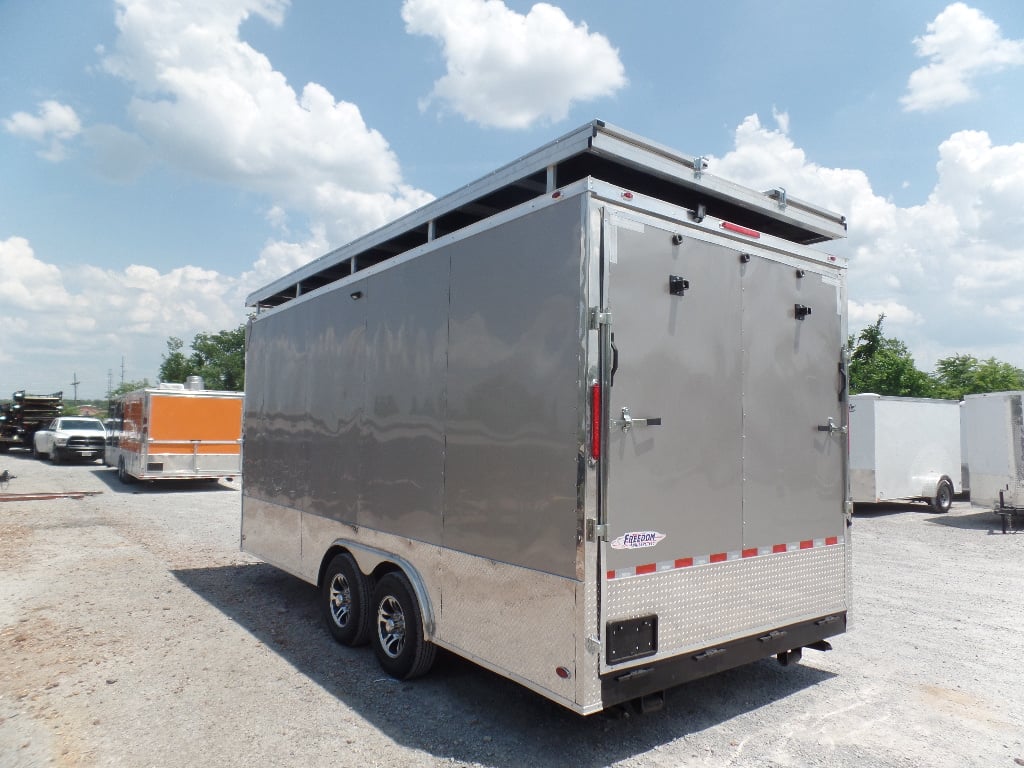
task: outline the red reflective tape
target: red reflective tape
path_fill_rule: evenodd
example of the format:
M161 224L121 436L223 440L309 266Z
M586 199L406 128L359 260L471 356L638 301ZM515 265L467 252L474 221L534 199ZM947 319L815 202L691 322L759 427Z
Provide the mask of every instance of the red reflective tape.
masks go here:
M599 384L594 384L591 388L591 455L593 459L598 460L601 456L601 431L600 427L601 419L601 388Z
M742 550L742 557L745 558L754 557L758 555L759 550L756 548L750 548Z
M774 544L772 550L773 553L783 553L788 551L788 546L785 544Z
M692 557L688 557L675 560L675 567L678 568L690 567L694 565L694 561Z
M838 537L832 536L834 537L829 537L825 539L825 544L828 545L834 545L838 544Z
M652 563L637 566L635 570L637 575L652 573L656 571L656 564Z
M799 545L800 549L806 549L813 548L813 540L800 541Z
M607 579L611 580L615 578L616 574L617 573L613 570L609 570L606 575Z
M723 562L727 560L727 553L718 553L714 554L711 554L709 558L710 562L714 563Z
M724 229L738 233L749 237L758 238L760 237L760 232L727 221L723 221L720 226Z

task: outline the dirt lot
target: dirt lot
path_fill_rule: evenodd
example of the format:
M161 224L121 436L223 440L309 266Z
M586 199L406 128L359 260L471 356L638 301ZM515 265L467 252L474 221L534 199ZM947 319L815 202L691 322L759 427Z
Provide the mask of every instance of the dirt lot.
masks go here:
M835 639L832 653L806 652L801 666L784 668L768 660L673 690L662 713L640 717L619 711L582 718L471 664L443 653L430 676L400 684L382 675L370 650L337 647L319 623L314 588L238 552L239 483L121 486L112 471L96 465L52 466L13 451L0 457L0 468L14 475L7 493L94 491L84 498L0 502L0 766L497 766L792 766L1011 767L1024 763L1024 534L1001 535L994 515L961 502L945 517L913 505L858 510L855 522L855 609L850 633Z

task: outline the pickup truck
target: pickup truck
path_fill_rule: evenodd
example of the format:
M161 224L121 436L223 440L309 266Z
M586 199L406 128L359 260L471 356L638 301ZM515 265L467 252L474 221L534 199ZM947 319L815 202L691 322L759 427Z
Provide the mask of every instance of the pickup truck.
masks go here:
M35 432L32 448L34 455L40 458L48 457L55 465L65 459L85 459L92 460L101 459L103 455L106 435L103 424L99 419L82 417L61 417L53 420L44 428Z

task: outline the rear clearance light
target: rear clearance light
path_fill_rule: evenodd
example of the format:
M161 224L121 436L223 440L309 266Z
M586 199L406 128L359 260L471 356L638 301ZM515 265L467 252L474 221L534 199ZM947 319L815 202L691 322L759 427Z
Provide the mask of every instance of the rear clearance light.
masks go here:
M591 457L596 460L601 458L601 388L599 384L592 384L591 389Z
M758 238L761 236L760 232L730 222L722 221L720 226L724 229L753 238Z

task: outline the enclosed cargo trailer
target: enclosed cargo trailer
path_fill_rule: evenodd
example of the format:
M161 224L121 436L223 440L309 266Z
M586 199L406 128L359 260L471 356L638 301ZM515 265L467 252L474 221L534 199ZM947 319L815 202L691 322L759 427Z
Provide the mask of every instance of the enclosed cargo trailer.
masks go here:
M871 503L902 500L927 502L938 512L949 512L955 494L962 493L962 469L959 401L857 394L850 397L850 461L851 495L853 502Z
M971 500L973 504L992 508L1000 503L1000 492L1007 506L1024 506L1024 391L1008 391L964 396L963 419L969 463Z
M355 645L371 641L384 670L402 679L426 672L437 647L446 648L584 715L630 699L656 707L667 687L772 655L787 663L845 630L850 592L850 505L846 490L845 262L808 245L845 235L845 220L774 190L762 194L710 176L704 163L596 120L470 185L305 266L248 297L257 312L248 326L241 547L318 587L326 623L339 642Z
M241 474L242 420L244 393L186 387L181 384L163 384L157 387L138 389L115 398L111 403L110 416L106 423L108 435L104 453L104 464L117 468L119 480L126 483L142 480L177 479L231 479Z

